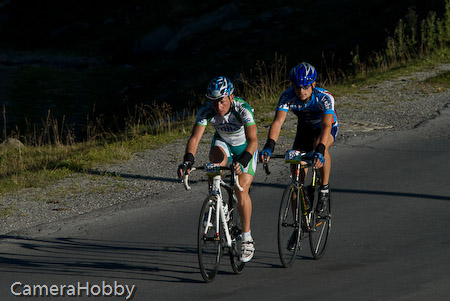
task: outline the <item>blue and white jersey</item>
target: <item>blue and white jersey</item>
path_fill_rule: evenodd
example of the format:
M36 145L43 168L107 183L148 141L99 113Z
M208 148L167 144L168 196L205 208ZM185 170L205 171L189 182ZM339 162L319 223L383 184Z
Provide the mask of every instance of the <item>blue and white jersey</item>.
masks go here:
M314 87L312 94L311 99L306 103L298 99L294 92L294 88L290 87L281 94L277 107L277 110L288 112L290 108L298 118L299 125L305 125L310 126L313 128L317 128L321 126L321 122L324 114L333 114L333 127L338 125L337 115L335 109L335 100L331 93L322 88Z
M237 97L234 97L234 101L231 106L230 111L223 117L217 114L214 109L211 101L208 101L201 106L196 117L196 124L206 126L209 122L213 125L218 135L227 143L231 146L237 146L246 143L245 127L256 124L250 105L241 98Z

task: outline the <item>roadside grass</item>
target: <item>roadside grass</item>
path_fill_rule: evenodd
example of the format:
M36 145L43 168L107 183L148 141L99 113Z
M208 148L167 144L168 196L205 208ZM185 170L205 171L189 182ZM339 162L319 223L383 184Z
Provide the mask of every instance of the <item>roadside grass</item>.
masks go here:
M109 140L82 142L69 145L43 145L33 146L25 145L0 147L0 195L25 188L36 187L43 187L56 180L61 179L75 172L80 173L85 173L98 165L111 164L130 159L134 153L149 149L157 148L189 135L190 131L186 131L186 122L192 123L192 117L173 125L171 129L157 134L143 134L127 137L123 133L121 137L115 137L114 141Z
M439 92L450 89L450 71L447 71L447 72L440 74L437 76L430 78L426 79L425 82L426 83L431 85L437 89L437 92Z
M325 87L330 89L335 97L339 97L345 95L353 95L360 92L360 88L375 85L380 82L397 78L410 75L420 71L432 70L439 64L450 63L450 49L445 48L440 50L435 53L429 55L426 59L418 58L401 65L397 65L388 70L381 70L377 69L369 71L365 76L359 75L341 80L341 82ZM449 76L446 77L442 74L436 77L429 78L423 82L427 84L432 84L436 86L441 85L442 89L446 87L449 88L450 84L448 84Z
M4 206L0 205L0 217L6 217L12 214L16 209L14 205L10 205Z
M181 138L186 139L190 134L196 111L175 113L167 104L159 105L155 103L150 106L146 105L136 106L129 113L124 123L124 129L119 132L105 129L102 118L87 118L85 128L85 141L75 141L74 134L65 122L65 118L56 119L49 110L42 125L31 127L24 134L17 130L2 134L5 142L7 138L16 138L24 144L13 147L0 146L0 195L30 187L43 187L54 181L68 176L73 173L87 173L96 166L115 163L130 159L134 153L150 149L155 149ZM438 18L431 12L424 22L411 22L407 25L400 20L393 37L387 37L385 49L366 58L360 58L356 50L349 72L329 69L319 78L318 85L330 90L336 98L357 93L363 88L387 80L433 68L437 63L450 63L450 0L446 0L443 20ZM236 93L250 103L255 110L259 137L266 137L280 93L289 86L286 59L276 54L272 63L258 62L253 70L248 71L248 75L242 74ZM60 82L60 86L50 94L55 100L69 103L76 102L78 92L71 87L76 73L67 73L52 74L47 70L39 70L35 68L28 68L21 71L20 76L36 87L28 92L16 86L14 92L21 104L34 95L30 91L42 88L38 79L41 74ZM422 83L441 91L450 88L450 71L427 80ZM92 83L83 93L94 91L96 86L102 88L94 94L96 98L107 92L106 83ZM0 208L0 216L6 216L15 208L11 207ZM91 70L94 79L96 72L108 72L108 70ZM128 70L120 70L117 74L123 76L127 74ZM414 12L409 12L409 18L414 21ZM203 99L196 99L193 103L201 103ZM117 83L120 79L116 78L111 84ZM282 135L294 135L283 131ZM3 113L4 123L6 119L6 112Z

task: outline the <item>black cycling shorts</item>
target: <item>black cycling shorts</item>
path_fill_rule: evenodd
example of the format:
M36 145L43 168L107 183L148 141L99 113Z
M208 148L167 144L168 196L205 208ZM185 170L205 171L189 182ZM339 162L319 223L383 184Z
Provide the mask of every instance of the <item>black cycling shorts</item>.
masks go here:
M315 140L320 136L321 132L321 128L313 128L309 126L299 125L297 127L297 131L293 146L293 149L298 150L304 152L309 152L314 150L315 144ZM331 134L335 141L338 133L338 129L337 125L334 125L331 130Z

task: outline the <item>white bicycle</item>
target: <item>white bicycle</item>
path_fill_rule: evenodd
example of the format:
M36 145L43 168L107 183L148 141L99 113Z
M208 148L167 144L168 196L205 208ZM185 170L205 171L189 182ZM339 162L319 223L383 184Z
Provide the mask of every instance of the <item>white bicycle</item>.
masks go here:
M197 238L198 253L198 257L201 274L205 282L211 282L214 278L218 270L220 259L227 249L230 257L231 266L235 274L241 274L246 264L240 260L240 247L242 228L241 226L239 213L237 209L237 199L233 187L235 186L241 191L243 190L238 181L238 177L234 172L234 165L225 167L215 163L209 163L199 167L193 167L190 171L199 170L204 170L209 178L209 194L203 203L199 218ZM231 178L228 184L222 178L222 171L231 171ZM186 189L190 189L187 173L183 178L183 182ZM223 196L223 190L227 195L226 199Z

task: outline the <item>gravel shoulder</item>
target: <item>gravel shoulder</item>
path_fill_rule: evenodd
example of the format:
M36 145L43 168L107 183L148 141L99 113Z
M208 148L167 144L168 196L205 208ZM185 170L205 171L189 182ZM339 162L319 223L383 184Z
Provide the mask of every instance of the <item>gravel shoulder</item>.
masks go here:
M159 201L160 196L171 191L183 189L176 177L175 171L184 154L186 139L180 139L171 144L155 150L150 150L135 154L131 160L118 164L98 167L90 174L73 174L44 188L26 189L3 196L0 203L0 211L8 214L0 220L0 235L17 235L23 230L33 228L38 230L53 222L71 218L76 218L81 215L132 202L141 202L146 204ZM355 94L337 98L336 105L340 126L339 137L334 146L350 143L357 137L373 135L382 135L386 132L413 129L425 122L438 116L441 110L450 106L450 91L439 91L429 86L419 84L425 79L450 70L450 64L443 64L432 70L417 73L362 88ZM291 147L296 124L296 117L290 113L283 128L285 135L280 136L277 146L277 151ZM196 163L206 162L212 134L209 130L203 138L196 156ZM265 142L266 138L265 129L270 125L260 123L259 138L260 148ZM256 179L263 174L262 168L258 168ZM193 175L192 180L199 180Z

